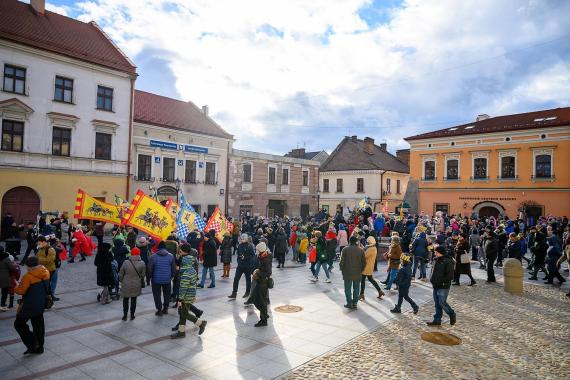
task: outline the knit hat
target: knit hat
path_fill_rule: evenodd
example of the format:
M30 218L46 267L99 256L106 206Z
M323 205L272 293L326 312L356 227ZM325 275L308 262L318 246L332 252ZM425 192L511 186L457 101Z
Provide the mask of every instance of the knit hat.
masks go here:
M191 252L192 248L189 244L182 244L180 247L180 249L182 252L189 253Z
M446 253L444 246L440 245L435 248L435 250L436 252L441 254L443 255L447 254Z
M131 252L131 256L140 256L141 252L139 248L135 247L132 250L131 248L130 254Z
M374 245L376 244L376 240L373 236L369 236L367 239L367 243L370 245Z
M26 266L31 267L35 267L39 265L39 259L35 256L31 256L33 257L28 257L26 260Z
M259 253L262 253L267 251L267 246L264 242L260 242L256 247L256 251Z

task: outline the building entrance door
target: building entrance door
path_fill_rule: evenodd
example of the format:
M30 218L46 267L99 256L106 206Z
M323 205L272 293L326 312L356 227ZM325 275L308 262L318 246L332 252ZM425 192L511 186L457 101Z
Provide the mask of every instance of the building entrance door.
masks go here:
M473 213L477 215L478 217L483 218L487 218L491 216L495 218L499 217L501 215L505 215L505 210L503 206L498 203L489 201L485 201L479 203L473 207Z
M285 215L286 209L286 201L282 200L269 200L268 205L268 217L272 217L277 216L282 217Z
M479 212L479 217L482 218L488 218L492 216L496 219L497 218L499 217L500 213L498 209L494 207L490 206L485 206L487 207L482 207Z
M8 212L12 214L14 220L18 225L25 224L29 222L36 223L37 214L40 210L40 199L37 193L31 188L23 186L19 186L11 189L5 193L2 199L2 206L1 210L4 217Z

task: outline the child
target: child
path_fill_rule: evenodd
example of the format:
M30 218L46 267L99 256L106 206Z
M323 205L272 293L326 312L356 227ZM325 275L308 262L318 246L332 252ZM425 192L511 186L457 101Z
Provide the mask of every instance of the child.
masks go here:
M398 286L398 302L394 309L389 310L393 313L401 313L401 306L404 299L409 302L413 310L414 314L417 314L419 310L419 306L409 297L409 290L411 283L411 273L410 256L406 255L401 255L401 266L397 274L395 282Z
M8 308L13 308L14 306L14 290L17 285L20 278L21 273L21 269L17 262L15 262L14 257L10 254L9 259L12 263L15 269L14 271L10 271L10 286L8 290L9 299L9 303Z
M309 261L311 265L310 269L312 273L312 277L310 279L312 282L316 277L316 272L315 268L317 261L316 239L315 237L310 240L309 257Z
M302 233L300 237L301 237L301 239L299 245L299 262L304 264L306 263L307 255L307 251L309 247L309 240L306 234Z
M297 262L299 261L299 244L297 241L297 227L298 226L294 225L291 228L291 234L289 242L290 247L291 245L293 256L292 261Z

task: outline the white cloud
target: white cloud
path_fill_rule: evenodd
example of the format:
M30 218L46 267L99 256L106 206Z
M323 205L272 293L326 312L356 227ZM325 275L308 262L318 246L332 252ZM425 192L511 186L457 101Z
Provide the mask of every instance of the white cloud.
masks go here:
M65 16L69 16L67 7L55 5L48 2L48 3L45 4L46 9L52 12L60 14Z
M318 131L332 131L310 142L312 148L333 148L344 131L367 134L400 147L406 145L401 138L428 129L443 128L442 120L470 119L483 107L487 113L528 111L520 108L545 103L568 104L568 62L570 47L563 48L563 40L529 49L528 46L570 33L570 3L508 0L500 2L492 0L470 1L410 0L390 12L392 18L372 29L358 15L358 11L372 0L254 0L246 1L170 0L88 0L77 4L81 20L97 20L131 58L148 49L158 49L164 52L176 79L175 87L184 99L209 105L214 118L238 137L238 147L259 148L258 139L267 143L267 147L283 151L295 145L296 135ZM295 127L299 121L306 126L347 126L334 129Z

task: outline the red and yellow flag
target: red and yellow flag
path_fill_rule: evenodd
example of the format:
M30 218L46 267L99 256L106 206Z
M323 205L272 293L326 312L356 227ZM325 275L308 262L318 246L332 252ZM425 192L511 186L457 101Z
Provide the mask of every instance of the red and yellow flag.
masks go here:
M173 229L174 221L168 210L155 200L148 196L143 191L138 190L123 220L124 224L134 227L158 239L163 240L167 238Z
M82 189L78 189L74 213L74 218L79 219L96 220L119 225L121 224L120 209L114 205L97 199L91 196Z
M220 243L223 239L223 235L227 232L232 232L233 227L232 223L227 220L222 214L218 206L216 208L210 217L204 229L204 233L208 233L212 229L216 231L216 237Z
M165 205L165 207L168 211L174 220L176 220L178 217L179 213L181 209L180 205L179 205L174 201L170 199L168 199Z

